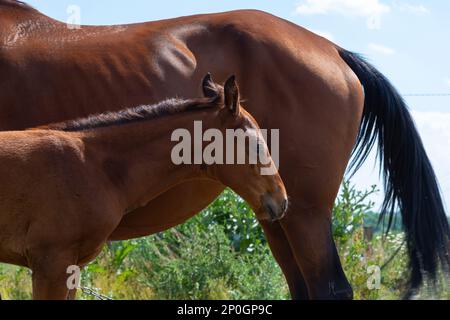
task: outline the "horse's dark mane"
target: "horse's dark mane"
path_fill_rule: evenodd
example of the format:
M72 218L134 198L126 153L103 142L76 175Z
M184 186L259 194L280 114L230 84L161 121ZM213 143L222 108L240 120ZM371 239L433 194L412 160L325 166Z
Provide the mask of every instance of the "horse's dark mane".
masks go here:
M33 7L22 1L14 0L0 0L0 6L7 6L19 8L28 9L34 9Z
M99 128L133 123L157 118L178 113L216 107L221 99L220 96L212 98L202 98L185 100L172 98L153 105L143 105L136 107L113 112L109 112L93 115L87 117L49 125L41 128L64 131L68 132L89 130Z

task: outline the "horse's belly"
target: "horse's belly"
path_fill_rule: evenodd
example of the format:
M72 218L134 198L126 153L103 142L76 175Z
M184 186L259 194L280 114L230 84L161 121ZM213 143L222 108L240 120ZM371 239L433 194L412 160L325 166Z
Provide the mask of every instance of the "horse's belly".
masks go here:
M217 182L206 180L199 180L184 183L175 187L154 199L146 206L125 215L116 230L110 235L109 240L119 240L142 237L169 229L184 222L196 214L203 209L215 199L223 190L224 186Z
M5 263L26 266L27 263L24 252L24 247L26 232L24 224L20 222L22 220L9 212L1 208L0 209L0 263Z

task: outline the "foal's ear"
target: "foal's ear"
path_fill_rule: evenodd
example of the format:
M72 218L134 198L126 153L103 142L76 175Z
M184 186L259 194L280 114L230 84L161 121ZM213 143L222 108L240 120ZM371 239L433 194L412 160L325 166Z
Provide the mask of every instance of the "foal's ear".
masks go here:
M237 83L236 78L233 74L226 82L224 86L224 90L225 106L226 107L230 110L236 115L238 115L240 111L240 96L239 89Z
M214 82L210 73L207 73L203 79L202 84L202 88L204 96L209 98L213 98L218 96L219 94L219 89L215 83Z

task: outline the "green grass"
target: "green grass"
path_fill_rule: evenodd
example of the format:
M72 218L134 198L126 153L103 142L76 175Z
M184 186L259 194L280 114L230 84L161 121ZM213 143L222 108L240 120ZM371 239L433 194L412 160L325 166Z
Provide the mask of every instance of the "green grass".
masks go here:
M105 247L100 256L83 271L82 286L92 288L98 292L114 299L289 299L289 293L282 273L271 255L262 231L248 205L228 189L207 209L183 225L165 232L141 239L111 243ZM333 226L335 238L345 271L354 289L356 299L400 299L406 275L405 269L407 261L403 247L392 261L381 270L381 284L379 288L370 290L367 284L370 275L367 271L370 266L383 266L402 244L403 234L396 229L385 240L378 231L371 241L364 236L364 225L371 224L375 221L372 202L368 201L375 188L365 192L357 191L346 181L334 209ZM0 293L4 299L31 299L31 273L26 269L0 264ZM420 298L450 299L450 289L447 278L442 276L435 291L428 287L421 291ZM80 293L78 298L89 299L94 297Z

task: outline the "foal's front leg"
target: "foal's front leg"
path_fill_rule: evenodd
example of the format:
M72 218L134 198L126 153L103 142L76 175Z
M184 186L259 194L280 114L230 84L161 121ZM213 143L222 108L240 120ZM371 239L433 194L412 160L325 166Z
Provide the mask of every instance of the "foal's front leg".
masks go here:
M62 252L56 253L44 254L37 258L33 259L31 266L32 271L33 299L36 300L65 300L69 298L69 288L67 284L68 277L71 275L67 273L67 268L72 265L76 265L77 261L76 255L72 253Z
M77 289L76 288L74 289L69 290L67 300L76 300L77 293Z

